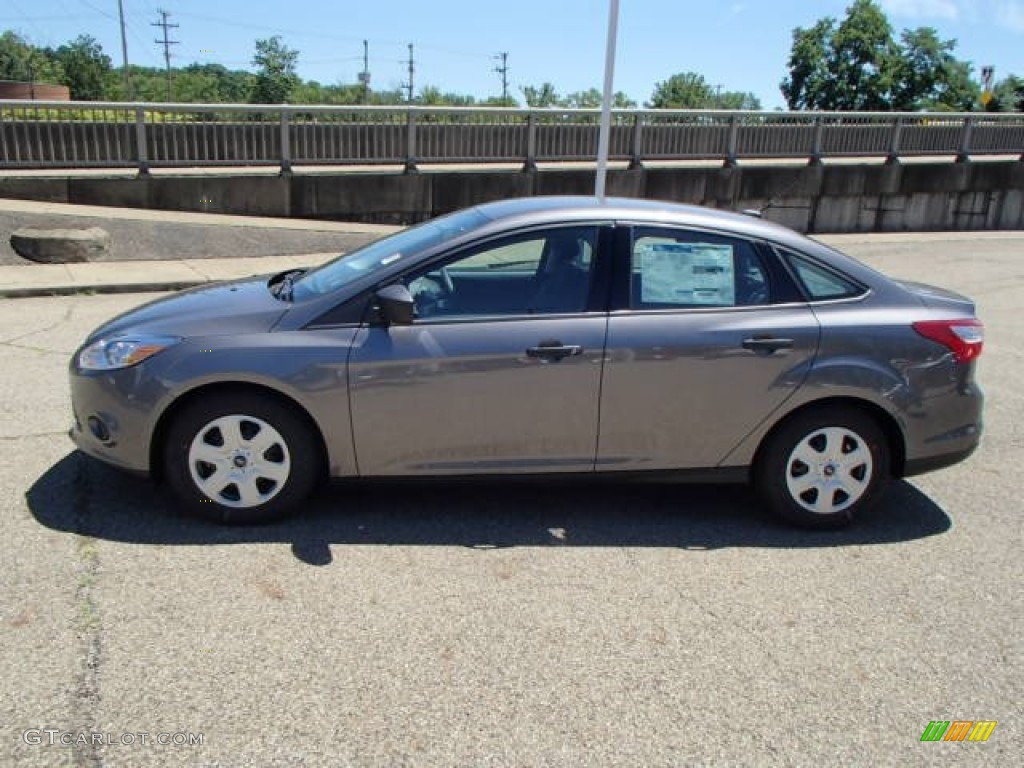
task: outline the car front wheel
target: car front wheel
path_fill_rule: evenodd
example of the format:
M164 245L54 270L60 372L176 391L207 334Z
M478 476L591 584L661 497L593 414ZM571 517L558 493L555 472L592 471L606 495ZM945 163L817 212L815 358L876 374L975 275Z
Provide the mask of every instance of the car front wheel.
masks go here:
M306 422L293 408L253 393L219 394L192 403L177 415L169 430L164 452L165 476L176 495L189 512L222 523L258 523L280 518L292 512L310 494L319 478L320 461L317 443Z
M849 524L862 512L876 502L890 477L890 452L884 433L870 416L854 409L840 408L824 408L798 415L772 435L761 451L754 475L757 490L773 511L784 520L804 527L817 528L839 528Z

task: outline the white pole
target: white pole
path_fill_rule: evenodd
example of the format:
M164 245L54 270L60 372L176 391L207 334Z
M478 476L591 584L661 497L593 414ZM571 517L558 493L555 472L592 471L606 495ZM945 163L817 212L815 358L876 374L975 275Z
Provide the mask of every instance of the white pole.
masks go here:
M597 163L597 170L595 184L595 196L600 200L605 200L605 188L610 139L611 117L611 104L613 96L613 88L619 0L610 0L604 83Z

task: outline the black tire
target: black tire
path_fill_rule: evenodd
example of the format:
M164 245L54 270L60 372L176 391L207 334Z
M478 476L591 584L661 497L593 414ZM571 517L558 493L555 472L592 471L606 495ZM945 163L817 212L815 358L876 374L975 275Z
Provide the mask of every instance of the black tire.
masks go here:
M168 430L164 450L165 478L186 512L223 524L256 524L283 518L293 512L310 495L321 476L323 465L318 441L307 419L294 408L274 399L251 392L234 394L217 393L187 405L174 419Z
M876 502L891 478L891 450L884 432L870 415L856 409L832 406L808 411L794 417L769 436L759 453L753 476L756 490L772 512L787 522L801 527L819 529L838 529L846 526Z

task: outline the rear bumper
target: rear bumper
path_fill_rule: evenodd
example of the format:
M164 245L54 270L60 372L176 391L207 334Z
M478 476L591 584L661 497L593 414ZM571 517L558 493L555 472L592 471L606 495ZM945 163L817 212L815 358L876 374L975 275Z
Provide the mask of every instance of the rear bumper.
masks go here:
M929 400L926 418L910 419L911 429L907 435L906 456L902 476L913 476L950 466L966 459L978 448L983 430L983 413L984 396L971 377L968 381L949 392Z

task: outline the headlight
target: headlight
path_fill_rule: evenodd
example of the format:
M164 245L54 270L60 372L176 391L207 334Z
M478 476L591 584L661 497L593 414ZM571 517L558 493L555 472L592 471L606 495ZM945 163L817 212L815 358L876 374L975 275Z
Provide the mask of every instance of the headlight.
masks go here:
M135 365L179 342L180 338L160 336L127 336L123 337L97 340L80 351L76 360L80 370L117 370Z

